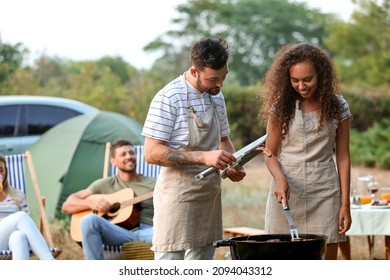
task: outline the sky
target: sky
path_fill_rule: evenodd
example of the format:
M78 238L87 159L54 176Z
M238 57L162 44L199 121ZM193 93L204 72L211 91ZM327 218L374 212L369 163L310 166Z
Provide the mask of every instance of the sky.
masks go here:
M149 68L157 57L157 53L148 53L143 51L144 46L172 28L171 19L177 15L175 8L179 4L188 2L185 0L52 0L0 0L0 37L2 42L10 44L22 43L30 52L29 60L31 61L43 54L71 60L97 60L105 56L120 56L127 62L139 69ZM312 8L318 8L323 12L331 12L337 14L346 21L354 9L350 0L295 0L301 2L306 2Z

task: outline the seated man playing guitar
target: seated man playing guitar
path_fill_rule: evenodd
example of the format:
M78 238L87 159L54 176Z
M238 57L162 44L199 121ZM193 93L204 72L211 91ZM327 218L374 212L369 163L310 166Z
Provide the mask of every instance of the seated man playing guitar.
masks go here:
M104 259L103 244L112 245L118 245L130 241L142 241L151 243L153 230L153 217L154 213L152 197L155 184L155 178L150 177L146 177L136 173L136 158L134 146L130 141L124 140L119 140L111 145L111 164L118 168L118 175L100 179L95 181L87 188L71 194L63 204L62 209L63 212L72 214L71 227L71 235L74 240L82 243L83 251L86 259L92 260L99 259Z

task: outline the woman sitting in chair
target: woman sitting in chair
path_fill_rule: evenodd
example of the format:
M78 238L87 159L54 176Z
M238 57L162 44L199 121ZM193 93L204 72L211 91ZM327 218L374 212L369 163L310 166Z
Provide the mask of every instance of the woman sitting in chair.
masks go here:
M0 154L0 250L12 250L12 260L28 260L30 257L30 248L36 256L37 255L40 260L52 260L54 259L42 235L34 222L28 214L28 207L23 193L9 185L7 177L8 171L5 157Z

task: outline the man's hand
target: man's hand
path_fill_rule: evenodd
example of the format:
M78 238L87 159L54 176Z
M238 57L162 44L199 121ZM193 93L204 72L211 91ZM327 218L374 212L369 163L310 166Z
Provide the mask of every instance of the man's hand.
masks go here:
M95 200L96 199L90 200L90 208L93 210L98 211L104 213L106 213L110 211L112 207L112 206L106 199L102 198L101 199Z
M215 150L211 151L203 152L203 163L208 166L216 168L222 170L226 169L229 166L236 161L236 158L230 153L226 151L222 150Z
M246 175L246 174L245 170L241 167L242 168L227 168L226 170L226 174L229 179L234 182L237 182L242 180Z

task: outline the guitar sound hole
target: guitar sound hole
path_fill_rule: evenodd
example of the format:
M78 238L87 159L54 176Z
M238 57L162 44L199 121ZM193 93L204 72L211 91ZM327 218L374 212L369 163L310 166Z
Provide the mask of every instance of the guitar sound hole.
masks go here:
M120 208L120 203L116 202L118 203L114 203L112 206L112 207L109 212L112 213L113 213L117 212Z

